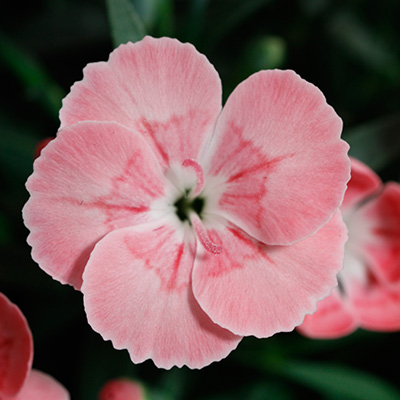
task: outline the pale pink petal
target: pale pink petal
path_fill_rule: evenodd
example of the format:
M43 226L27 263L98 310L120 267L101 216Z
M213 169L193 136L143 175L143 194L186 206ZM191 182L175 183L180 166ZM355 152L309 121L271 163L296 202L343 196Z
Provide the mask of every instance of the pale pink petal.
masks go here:
M400 329L400 289L392 290L376 280L370 278L367 285L354 282L349 293L350 298L361 326L366 329L380 331L395 331Z
M213 155L210 161L203 162L207 177L219 176L215 180L220 188L219 211L228 219L259 240L267 244L288 244L293 243L311 235L328 222L341 203L349 176L349 160L347 156L348 145L340 139L342 124L341 120L327 103L322 93L313 85L303 80L292 71L259 71L238 86L229 98L218 120L211 150Z
M56 139L48 144L34 164L34 172L27 182L27 188L31 196L23 211L25 224L31 232L27 241L32 247L32 257L49 275L63 283L69 283L77 288L81 285L83 269L96 242L112 230L142 222L151 218L149 208L153 201L164 194L165 179L154 155L142 137L115 123L82 122L68 127L60 131Z
M329 294L331 289L337 284L336 275L342 266L344 245L347 236L345 227L339 214L335 214L332 220L311 237L291 246L268 246L256 241L242 231L228 225L225 230L221 229L208 231L212 241L223 248L219 256L207 252L196 258L193 274L193 290L196 298L201 306L214 322L239 335L253 335L257 337L267 337L281 331L289 331L302 322L305 315L315 310L316 302Z
M346 301L343 297L338 288L332 289L332 294L317 303L317 310L312 314L306 316L303 322L297 329L302 334L311 338L324 339L330 339L342 337L347 335L354 331L359 325L351 309L346 305Z
M98 400L145 400L143 389L139 384L129 379L125 379L121 378L108 381L102 388L98 396Z
M369 201L358 209L351 218L349 230L351 234L351 242L358 250L360 259L364 260L365 264L369 266L376 277L384 284L400 286L400 184L391 182L384 185L383 191L377 196Z
M1 397L2 400L69 400L70 398L68 391L58 382L50 376L42 372L36 370L32 370L20 392L14 397Z
M174 39L166 38L156 39L148 37L134 44L121 45L111 54L108 62L89 64L84 70L84 77L82 81L74 84L69 95L65 98L60 115L62 127L83 120L114 121L122 124L137 132L142 133L164 166L176 161L180 163L187 158L196 158L203 142L211 135L214 123L221 108L221 84L218 74L208 60L189 44L183 44Z
M378 175L366 165L354 158L351 158L351 178L348 185L341 208L342 211L346 211L351 207L356 205L370 196L377 193L382 183Z
M7 297L0 293L0 398L3 399L3 396L14 396L22 387L29 373L32 364L33 354L33 344L31 332L24 316L17 306L9 301Z
M191 368L199 368L226 357L237 345L241 338L213 323L201 309L193 297L190 277L195 256L195 240L188 227L186 234L182 227L178 230L169 225L154 225L145 224L132 228L120 229L109 234L96 245L84 273L82 289L86 311L89 323L106 340L111 339L116 349L128 349L133 362L139 363L151 358L157 366L168 369L174 366L186 365Z

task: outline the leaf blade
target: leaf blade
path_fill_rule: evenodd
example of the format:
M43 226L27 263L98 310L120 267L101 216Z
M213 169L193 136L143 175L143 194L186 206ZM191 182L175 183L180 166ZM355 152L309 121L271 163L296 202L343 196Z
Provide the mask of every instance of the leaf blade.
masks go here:
M141 40L146 34L145 27L133 5L129 0L107 0L107 9L113 43L116 48L118 45L129 42L135 42Z
M343 138L350 144L350 149L349 154L354 157L366 163L368 166L377 171L381 170L391 162L400 158L400 115L398 114L368 123L346 131Z
M332 396L348 400L400 400L400 392L392 385L374 375L342 365L330 363L292 362L288 362L279 366L278 371L285 376L318 392L326 396Z

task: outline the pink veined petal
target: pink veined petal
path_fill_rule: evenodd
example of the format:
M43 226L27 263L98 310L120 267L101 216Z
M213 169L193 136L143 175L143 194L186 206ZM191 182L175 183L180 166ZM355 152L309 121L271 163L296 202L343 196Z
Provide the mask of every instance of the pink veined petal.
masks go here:
M199 306L193 296L190 277L195 255L195 241L193 236L185 237L183 229L177 230L169 224L157 225L144 224L136 227L123 229L110 233L96 245L84 273L82 289L86 311L89 323L106 340L110 339L116 349L128 349L133 362L139 363L151 358L158 367L168 369L172 367L186 365L191 368L200 368L225 357L236 347L241 338L213 323Z
M217 257L205 251L202 257L196 257L193 273L193 289L195 297L203 309L214 322L239 335L253 335L257 337L267 337L282 331L290 331L302 322L306 314L314 311L318 300L326 296L337 283L336 274L342 268L344 245L347 235L341 217L338 212L329 223L318 231L314 236L290 246L267 246L255 240L240 230L229 225L224 229L208 231L212 241L218 244L222 243L223 250Z
M366 329L378 331L395 331L400 329L400 288L390 288L379 282L371 278L367 285L353 282L349 295L357 316L362 327Z
M1 397L2 400L71 400L68 391L58 382L50 376L42 372L32 369L24 385L18 394L13 397Z
M357 328L359 324L352 311L348 306L340 293L338 288L334 288L329 296L321 300L317 304L317 310L312 314L306 316L303 322L297 329L299 332L308 337L316 339L332 339L345 336L351 333Z
M32 257L49 275L63 283L68 283L77 288L81 287L83 269L96 242L112 230L146 221L151 217L149 207L153 201L164 194L165 180L157 160L143 138L122 126L114 123L81 122L60 131L56 139L48 144L34 164L34 172L26 184L31 196L23 210L24 222L31 232L27 241L32 247Z
M12 396L16 395L23 385L29 373L32 364L33 354L33 342L31 332L24 316L18 307L14 304L10 302L6 296L0 293L0 398L3 399L3 396Z
M98 396L98 400L145 400L143 389L139 384L129 379L115 379L107 382L102 388Z
M166 166L175 161L181 164L184 159L191 158L196 159L202 145L212 132L215 121L221 109L221 84L218 74L208 60L189 44L183 44L174 39L166 38L156 39L148 37L134 44L121 45L110 56L109 61L90 64L85 68L83 80L74 84L70 93L64 100L60 115L62 127L80 121L89 120L118 122L143 135L157 155L162 165Z
M371 269L374 275L384 284L398 286L400 289L400 184L393 182L385 184L382 192L377 196L355 211L351 221L351 226L357 227L361 227L357 232L357 237L351 236L352 241L359 250L359 255ZM349 234L353 233L353 229L349 229Z
M367 166L358 160L351 157L351 178L348 184L347 190L345 194L341 208L342 211L346 211L352 206L356 205L370 196L377 193L382 183L378 175Z
M311 235L328 222L341 203L349 176L349 160L347 156L348 145L340 139L342 122L333 109L328 105L322 93L313 85L302 79L292 71L273 70L256 73L238 86L229 98L217 122L213 143L211 160L202 162L205 167L205 175L209 177L218 176L218 182L224 182L219 201L219 213L260 241L272 245L291 244Z

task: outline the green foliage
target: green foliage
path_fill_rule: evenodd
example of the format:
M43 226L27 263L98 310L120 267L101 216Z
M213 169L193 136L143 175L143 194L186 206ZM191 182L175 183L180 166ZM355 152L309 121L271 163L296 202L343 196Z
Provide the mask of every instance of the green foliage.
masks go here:
M21 82L28 94L42 104L51 116L57 116L61 105L61 100L65 94L64 92L55 81L54 82L40 64L31 56L16 46L13 42L0 32L0 60L10 69L11 73L15 74Z
M121 44L129 42L135 42L140 40L144 37L146 33L144 25L136 11L132 3L128 0L107 0L108 12L114 46L116 47Z
M400 158L400 115L397 114L392 116L383 118L377 121L373 121L363 124L345 132L345 138L351 146L350 151L350 155L361 160L377 171L381 170L389 164L394 162Z
M400 400L400 392L393 386L375 376L347 366L329 363L316 363L291 361L279 366L278 372L283 375L318 392L323 395L329 398L348 400Z
M380 32L370 26L366 26L364 22L349 10L341 10L331 18L328 29L333 39L337 45L342 47L347 54L356 61L361 63L373 71L392 81L399 82L400 76L400 65L393 42L388 43Z

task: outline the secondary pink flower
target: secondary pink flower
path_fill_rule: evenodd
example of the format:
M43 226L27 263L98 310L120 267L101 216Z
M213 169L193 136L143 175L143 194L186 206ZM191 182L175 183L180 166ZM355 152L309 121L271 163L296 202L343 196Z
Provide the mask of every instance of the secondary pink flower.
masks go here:
M42 372L32 369L24 384L16 396L10 396L0 397L3 400L70 400L70 396L66 389L52 377Z
M69 395L65 388L52 378L44 373L31 369L33 357L33 344L32 335L27 322L24 316L17 306L9 301L7 297L0 293L0 400L41 400L45 399L58 400L69 400Z
M88 65L84 71L84 79L73 86L61 109L61 128L56 139L48 144L34 164L34 172L27 184L31 197L24 209L25 223L31 232L28 239L33 249L32 256L46 272L56 279L82 290L89 324L117 348L127 348L134 363L151 358L160 367L169 368L174 365L198 368L225 357L238 343L243 335L267 337L277 332L293 330L336 283L336 275L341 267L346 232L337 210L342 200L349 175L348 145L340 139L341 121L319 90L291 71L263 71L253 75L237 87L221 111L221 83L215 68L191 45L167 38L155 39L147 37L141 42L119 46L107 61Z
M42 151L47 145L48 143L54 139L54 137L48 137L39 141L35 148L34 153L34 158L35 158L39 157Z
M98 400L145 400L144 392L142 387L137 383L129 379L119 378L121 379L114 379L109 381L104 385L100 391L98 396Z
M10 302L6 296L0 293L0 398L16 395L23 385L28 375L31 368L33 356L33 342L31 332L24 316L18 307L14 304Z
M400 329L400 185L393 182L383 185L378 176L370 169L359 161L352 159L352 176L341 208L348 228L349 238L346 247L344 268L339 275L339 287L334 289L331 295L317 303L317 310L314 314L306 316L304 323L299 328L300 332L308 336L318 338L334 338L347 335L359 327L379 331L392 331Z

